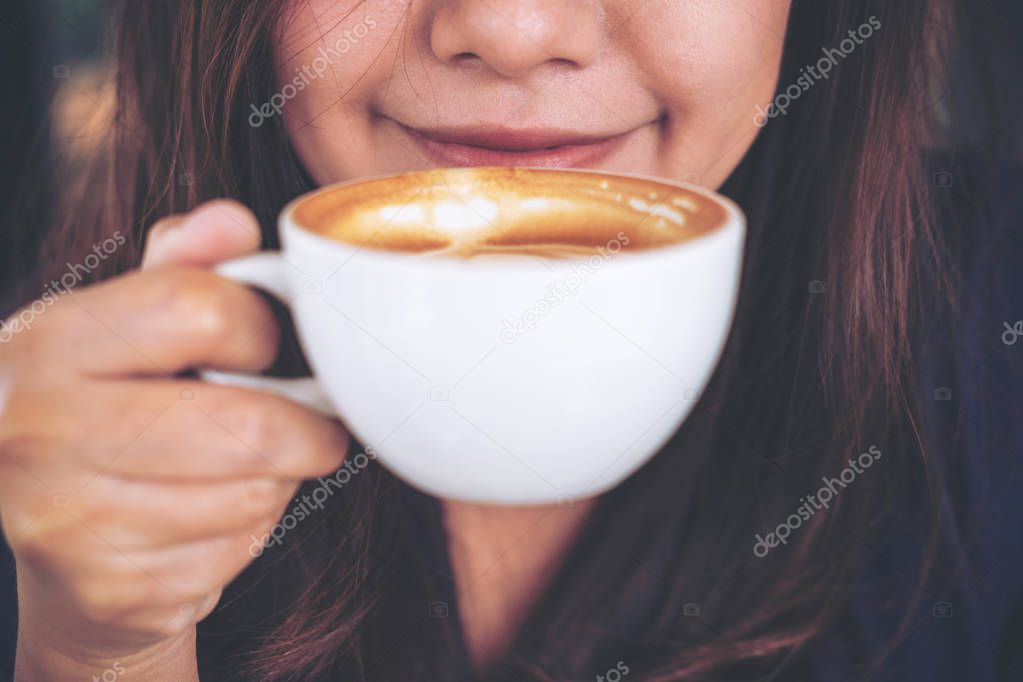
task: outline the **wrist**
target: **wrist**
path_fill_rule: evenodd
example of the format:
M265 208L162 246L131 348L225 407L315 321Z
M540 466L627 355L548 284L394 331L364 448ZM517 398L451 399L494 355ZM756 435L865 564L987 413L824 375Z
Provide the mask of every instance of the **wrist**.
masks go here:
M15 666L14 682L34 682L38 680L65 679L98 680L105 682L114 682L124 676L156 682L198 682L196 654L196 636L194 627L172 639L164 640L135 651L123 648L107 651L93 650L81 645L61 646L41 633L30 628L19 628Z

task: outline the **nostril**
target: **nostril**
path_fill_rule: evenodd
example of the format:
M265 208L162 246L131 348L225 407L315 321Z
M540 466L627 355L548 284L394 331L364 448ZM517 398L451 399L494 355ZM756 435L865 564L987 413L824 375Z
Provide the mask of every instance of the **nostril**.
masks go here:
M560 67L579 67L580 63L572 59L564 58L557 58L549 61L550 63Z
M440 61L470 69L486 66L498 75L510 78L522 77L541 65L554 66L560 71L587 66L595 61L605 43L603 13L595 10L602 4L591 0L519 0L515 2L496 2L485 0L460 0L435 4L439 7L430 20L428 31L431 50Z

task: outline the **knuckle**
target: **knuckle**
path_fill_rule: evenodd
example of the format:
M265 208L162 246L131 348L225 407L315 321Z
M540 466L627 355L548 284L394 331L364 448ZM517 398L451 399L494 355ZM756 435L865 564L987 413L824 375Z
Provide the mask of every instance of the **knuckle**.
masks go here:
M196 624L210 614L218 602L211 599L209 593L195 594L181 594L172 601L167 602L159 611L154 613L157 617L147 619L146 626L139 628L162 637L175 637L191 630ZM213 594L219 599L220 590L214 590Z
M29 312L32 308L22 308L20 312L15 313L5 320L0 321L0 384L9 384L30 371L37 372L44 370L52 364L53 357L47 357L53 345L44 345L52 328L54 313L33 318Z
M53 561L53 544L39 533L34 532L30 525L24 531L12 537L8 535L11 551L20 566L41 567L50 565ZM18 519L6 521L5 525L20 526ZM4 509L5 516L11 517L11 511L8 507Z
M325 448L311 452L310 455L309 474L315 477L325 476L330 475L337 471L342 464L345 451L345 448L340 446L336 448Z
M195 624L183 618L176 618L172 617L162 625L158 625L153 622L147 629L153 634L157 634L173 639L183 635L188 632L194 627Z
M65 565L81 545L80 524L69 521L69 514L57 513L62 510L49 508L57 498L42 500L38 494L26 495L9 495L2 508L3 530L17 564L45 571L56 570Z
M293 451L295 455L301 457L305 477L331 475L342 465L350 443L349 435L339 422L316 416L313 422L309 423L308 428L302 431L301 437Z
M305 479L331 475L338 470L343 461L344 450L327 448L324 444L296 443L283 454L283 459L279 466L283 471L290 472L292 477L296 479Z
M26 335L21 333L20 324L16 313L4 319L0 317L0 364L5 371L18 366L15 358L22 345L21 338Z
M166 590L165 605L190 605L194 611L197 601L202 601L200 597L223 586L217 582L216 575L220 557L212 554L207 554L198 558L203 570L196 570L191 566L183 566L165 579Z
M178 229L184 218L181 214L172 214L162 218L151 225L146 233L142 255L142 269L148 269L155 265L159 265L168 251L168 235L172 234L174 230Z
M213 274L203 271L179 270L157 278L155 297L159 306L170 314L172 319L180 321L183 326L201 342L211 344L221 344L229 342L238 329L237 306L229 287Z
M31 452L35 448L31 447L36 439L26 428L34 422L31 418L33 412L30 401L24 394L23 387L18 381L13 383L0 399L0 452L8 457L0 457L0 466L8 464L10 457L17 457L27 451Z
M159 240L163 235L172 229L182 221L184 216L181 214L170 214L160 219L153 223L148 232L146 238L146 249L149 250L155 242Z
M286 500L291 488L286 488L274 479L262 478L244 481L242 493L231 501L237 518L236 525L241 528L247 528L261 524L266 519L276 512L282 501Z
M338 425L320 425L310 421L303 410L285 398L248 389L219 387L218 404L210 406L221 426L245 446L246 454L261 461L260 469L272 468L271 477L277 480L282 475L288 479L299 479L331 473L341 465L348 445L348 433ZM276 498L280 493L274 495L268 487L267 492Z
M266 456L268 452L275 444L283 428L281 410L277 408L277 401L272 397L263 395L256 392L240 389L232 392L232 398L226 401L222 410L225 427L244 444L257 451L258 454Z
M105 580L84 580L73 584L71 588L71 597L81 615L89 621L101 625L112 625L121 623L134 611L147 603L146 590L140 588L132 581L103 579Z

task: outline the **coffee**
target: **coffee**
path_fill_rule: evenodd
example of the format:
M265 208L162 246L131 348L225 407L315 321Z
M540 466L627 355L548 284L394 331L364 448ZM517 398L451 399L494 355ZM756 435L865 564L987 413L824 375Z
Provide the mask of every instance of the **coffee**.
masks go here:
M728 221L724 207L694 190L644 179L578 171L508 168L466 168L423 171L343 185L312 194L296 203L293 214L296 223L318 234L363 248L399 252L470 257L485 254L531 255L560 258L592 254L612 242L625 251L649 250L683 242L711 231Z

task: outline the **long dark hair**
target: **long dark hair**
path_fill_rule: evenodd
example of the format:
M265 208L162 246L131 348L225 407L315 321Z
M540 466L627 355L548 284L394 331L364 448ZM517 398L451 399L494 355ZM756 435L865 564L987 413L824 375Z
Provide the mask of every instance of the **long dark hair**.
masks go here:
M904 596L896 613L906 615L919 600L939 544L938 501L945 485L932 448L922 434L915 332L935 308L954 314L959 275L951 254L970 242L950 224L937 228L933 216L933 174L924 163L926 147L940 137L932 116L942 57L955 40L968 40L965 10L952 0L793 2L780 81L782 89L855 28L875 18L882 27L825 79L806 91L785 115L771 119L722 191L739 201L751 220L737 320L718 369L689 420L662 453L620 487L604 495L506 655L489 674L489 679L589 680L623 662L638 680L753 679L792 670L849 604L849 585L867 552L877 524L906 485L926 492L916 592ZM251 206L263 223L265 246L275 247L274 216L289 199L311 188L278 117L255 129L246 123L250 103L266 101L274 89L274 49L289 3L193 0L175 3L123 2L120 8L117 53L118 107L101 178L71 200L58 234L49 240L49 261L63 264L118 229L131 233L130 243L94 273L100 279L136 266L147 229L157 219L215 197L230 196ZM373 465L314 517L290 531L284 547L267 551L228 589L217 611L201 627L200 664L211 679L461 679L468 676L439 504ZM763 558L753 553L754 543L800 507L802 498L871 447L884 454L877 467ZM901 626L860 670L867 675L899 638Z

